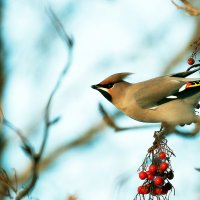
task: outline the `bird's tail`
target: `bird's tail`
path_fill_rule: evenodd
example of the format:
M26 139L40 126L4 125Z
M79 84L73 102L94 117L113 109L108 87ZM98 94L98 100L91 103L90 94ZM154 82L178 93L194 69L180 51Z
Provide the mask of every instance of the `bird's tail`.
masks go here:
M171 77L175 77L184 78L198 71L200 71L200 64L195 64L197 65L194 65L187 69L187 71L173 74L172 73ZM192 70L190 69L195 68L197 69Z

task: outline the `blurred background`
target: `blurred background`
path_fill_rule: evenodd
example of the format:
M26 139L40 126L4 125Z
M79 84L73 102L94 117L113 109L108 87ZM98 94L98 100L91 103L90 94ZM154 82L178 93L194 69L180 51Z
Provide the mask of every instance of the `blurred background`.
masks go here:
M51 128L39 173L39 178L32 192L24 199L58 200L69 199L70 195L76 196L78 200L132 200L137 192L137 187L143 182L138 179L137 171L153 141L153 134L160 126L120 132L116 132L105 124L98 107L99 101L120 126L143 126L144 124L135 121L121 114L97 92L91 89L91 85L99 82L109 75L119 72L135 72L129 81L136 82L164 74L187 70L187 59L192 54L191 43L200 36L200 18L188 15L184 12L178 9L169 1L152 0L152 1L138 0L49 0L49 4L69 35L74 39L74 47L72 51L72 63L61 86L57 92L53 101L50 114L51 118L61 116L61 120ZM4 116L18 128L29 139L35 150L39 149L43 137L44 121L44 110L50 94L69 58L68 50L58 34L45 8L46 2L39 0L32 1L28 0L0 0L1 33L0 44L1 51L0 70L0 92ZM176 177L171 181L176 190L176 196L171 195L171 200L200 200L200 173L193 168L200 167L199 151L200 153L199 135L194 138L188 138L172 135L168 136L168 144L177 156L171 160ZM15 168L17 174L19 189L24 188L30 173L30 160L20 147L21 143L18 136L8 128L3 127L0 136L0 166L12 176ZM181 129L191 130L190 126ZM78 139L79 143L72 143Z

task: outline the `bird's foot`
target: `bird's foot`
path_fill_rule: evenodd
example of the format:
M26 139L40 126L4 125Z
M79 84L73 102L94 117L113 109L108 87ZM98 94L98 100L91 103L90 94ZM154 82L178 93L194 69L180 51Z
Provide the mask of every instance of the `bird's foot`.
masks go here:
M154 134L154 138L156 138L160 132L161 131L155 131Z
M161 131L155 131L154 133L154 137L155 139L153 143L154 145L158 145L162 140L164 137L163 131L159 130Z

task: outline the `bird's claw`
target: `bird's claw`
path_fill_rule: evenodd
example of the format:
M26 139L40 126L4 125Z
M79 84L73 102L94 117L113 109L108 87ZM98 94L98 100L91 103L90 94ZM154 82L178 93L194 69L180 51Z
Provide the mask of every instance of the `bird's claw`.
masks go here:
M159 144L160 142L164 137L162 131L155 131L154 133L154 137L155 139L153 143L155 146L155 144Z

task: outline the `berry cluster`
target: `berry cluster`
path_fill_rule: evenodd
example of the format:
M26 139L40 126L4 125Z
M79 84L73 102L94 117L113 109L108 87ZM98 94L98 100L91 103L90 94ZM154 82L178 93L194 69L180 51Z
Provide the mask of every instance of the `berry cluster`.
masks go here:
M169 194L171 193L172 189L175 191L171 183L170 184L170 180L174 178L174 172L172 169L170 159L173 154L175 156L173 152L167 145L167 141L164 137L160 142L155 144L149 149L147 154L143 163L138 170L139 172L139 179L144 180L143 184L138 187L138 193L134 199L137 200L138 197L145 199L146 195L148 195L148 200L153 200L155 196L159 200L162 198L165 200L169 200Z
M200 49L200 38L199 38L196 40L190 45L193 50L192 54L190 58L188 58L187 63L190 65L194 65L195 64L195 60L197 56L198 53L199 55Z
M190 46L191 46L191 49L193 49L192 53L190 57L189 59L188 57L187 63L192 66L193 65L195 64L195 60L197 60L197 56L200 52L200 36L198 39L193 42ZM199 61L198 59L198 64L197 65L199 66L200 59Z

